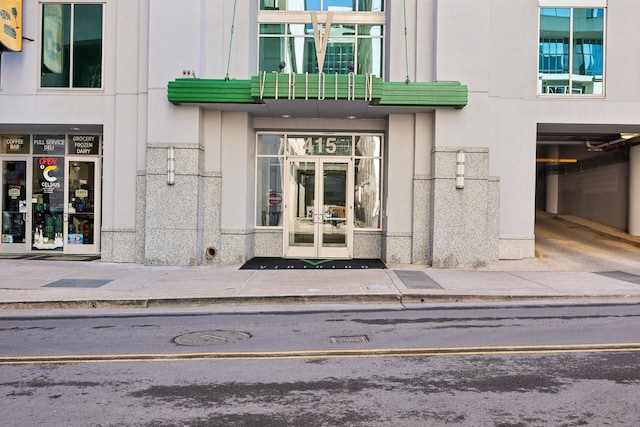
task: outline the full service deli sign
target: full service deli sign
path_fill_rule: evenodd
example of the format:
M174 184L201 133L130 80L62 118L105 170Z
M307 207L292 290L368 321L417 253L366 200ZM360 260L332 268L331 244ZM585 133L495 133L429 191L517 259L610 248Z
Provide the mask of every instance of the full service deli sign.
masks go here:
M35 135L33 142L34 154L55 155L64 155L65 151L65 135Z

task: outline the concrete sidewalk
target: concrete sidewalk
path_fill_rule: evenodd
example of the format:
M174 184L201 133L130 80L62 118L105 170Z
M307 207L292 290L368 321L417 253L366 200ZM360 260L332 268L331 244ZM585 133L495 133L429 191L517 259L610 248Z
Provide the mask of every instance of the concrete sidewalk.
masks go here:
M159 267L128 264L111 264L98 262L13 260L0 260L0 310L33 308L46 309L69 308L144 308L164 306L186 306L288 303L307 304L369 303L388 304L421 304L439 302L501 301L554 299L622 299L640 302L640 260L636 270L600 272L546 271L537 260L501 262L483 269L466 270L456 269L438 269L411 265L391 266L387 269L337 270L240 270L238 265L186 267Z
M54 261L19 259L0 259L0 312L21 309L105 308L109 307L132 308L204 306L228 307L245 305L280 304L350 304L369 303L401 305L485 301L568 300L622 300L640 303L640 238L575 217L560 217L538 213L536 217L536 250L539 258L516 261L500 261L479 269L437 269L426 266L408 265L388 265L386 269L371 269L243 270L237 265L182 267L168 267L74 261Z

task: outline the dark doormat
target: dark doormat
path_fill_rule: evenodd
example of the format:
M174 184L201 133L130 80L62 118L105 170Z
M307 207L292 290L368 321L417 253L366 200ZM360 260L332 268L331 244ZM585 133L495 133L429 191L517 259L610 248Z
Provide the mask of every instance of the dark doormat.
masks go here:
M36 256L28 259L54 261L92 261L99 260L101 256L89 255L46 255L42 256Z
M48 256L36 258L37 259L45 260L50 261L92 261L99 260L101 257L98 255L56 255L52 256Z
M386 265L379 259L288 259L272 257L257 257L250 260L240 267L240 269L266 270L285 269L306 269L310 270L345 269L385 269Z
M57 261L93 261L98 260L102 257L99 255L75 255L53 254L34 254L18 255L4 254L0 255L0 259L19 259L34 260Z

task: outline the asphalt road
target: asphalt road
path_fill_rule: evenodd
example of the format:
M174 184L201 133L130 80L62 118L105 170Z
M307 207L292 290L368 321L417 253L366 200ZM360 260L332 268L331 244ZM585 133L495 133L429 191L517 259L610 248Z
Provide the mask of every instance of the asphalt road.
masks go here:
M450 425L459 426L640 425L640 306L636 304L617 305L512 307L438 307L416 310L352 311L305 313L256 313L234 314L157 312L150 314L47 318L5 318L0 321L0 389L2 425L14 426L62 425L69 426L209 426L397 426Z

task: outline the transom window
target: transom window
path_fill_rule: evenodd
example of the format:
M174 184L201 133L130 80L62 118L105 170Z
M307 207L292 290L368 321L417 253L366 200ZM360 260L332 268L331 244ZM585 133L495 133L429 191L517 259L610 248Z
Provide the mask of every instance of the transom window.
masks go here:
M43 3L42 8L41 70L40 86L44 88L102 88L103 32L103 4Z
M568 8L542 7L540 11L538 93L545 94L580 95L582 94L597 95L604 95L604 49L605 8Z
M369 11L384 11L384 0L293 0L260 0L260 10L267 10L314 11Z
M261 0L261 10L276 12L260 13L259 18L259 72L311 73L342 74L354 73L359 74L371 74L382 78L384 43L384 29L385 19L382 0L362 0L358 1L344 0L305 1L301 0L275 1Z

